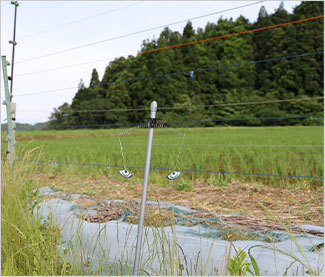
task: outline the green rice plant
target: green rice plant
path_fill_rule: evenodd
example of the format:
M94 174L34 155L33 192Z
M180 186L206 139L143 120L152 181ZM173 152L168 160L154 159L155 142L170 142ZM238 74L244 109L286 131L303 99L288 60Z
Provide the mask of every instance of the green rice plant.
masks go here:
M307 176L323 176L323 127L311 126L293 126L289 127L224 127L202 128L185 128L181 129L186 135L179 163L179 168L198 170L208 170L233 172L277 174ZM62 131L45 131L17 132L18 149L28 148L36 146L42 147L43 154L42 159L46 161L55 161L73 163L122 165L123 163L117 136L118 130L66 130ZM151 166L159 168L172 168L175 164L180 142L178 137L164 130L157 130L155 133ZM103 166L82 166L82 170L76 165L39 164L38 169L46 173L61 174L73 176L89 176L96 177L106 175L117 175L117 169ZM309 179L226 174L225 181L235 180L243 182L260 183L273 186L321 186L322 182L318 179ZM145 157L147 134L144 130L139 130L123 138L125 156L127 165L143 167ZM220 176L220 174L185 172L183 178L192 180L199 179L205 181L212 175ZM156 184L165 181L165 171L151 170L151 176ZM134 178L139 182L144 175L140 168Z

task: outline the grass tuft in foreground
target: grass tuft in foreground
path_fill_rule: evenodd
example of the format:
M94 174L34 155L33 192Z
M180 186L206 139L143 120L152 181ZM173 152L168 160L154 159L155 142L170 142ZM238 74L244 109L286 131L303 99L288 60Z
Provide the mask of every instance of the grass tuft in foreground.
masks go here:
M32 212L34 208L41 199L37 195L31 176L34 172L34 168L32 164L28 164L18 163L14 171L10 169L7 163L3 161L1 167L1 234L1 271L2 275L62 275L66 273L68 269L68 264L63 261L58 263L59 251L56 245L60 238L60 230L49 222L42 222L34 217ZM26 153L26 159L31 153Z

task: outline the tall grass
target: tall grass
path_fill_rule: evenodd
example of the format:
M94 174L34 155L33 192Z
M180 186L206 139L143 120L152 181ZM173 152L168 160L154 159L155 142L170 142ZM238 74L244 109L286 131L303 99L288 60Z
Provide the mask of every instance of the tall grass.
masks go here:
M4 160L1 164L1 242L1 269L2 275L63 275L67 270L67 263L58 263L58 249L56 246L60 237L60 230L49 222L42 222L33 216L32 210L37 203L37 198L34 185L31 177L35 170L35 164L28 164L18 163L13 171ZM32 150L25 154L24 158L31 158Z

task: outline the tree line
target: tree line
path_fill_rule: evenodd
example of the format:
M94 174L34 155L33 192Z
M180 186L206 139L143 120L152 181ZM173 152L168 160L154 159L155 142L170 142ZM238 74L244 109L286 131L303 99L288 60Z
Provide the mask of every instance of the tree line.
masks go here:
M216 22L210 22L203 28L194 29L191 22L187 23L182 33L166 28L162 31L158 39L144 40L138 55L117 58L109 63L101 80L96 69L93 69L89 86L87 86L81 81L71 104L65 103L54 110L50 117L49 126L87 125L146 122L148 117L148 111L98 112L83 112L87 110L104 110L148 108L154 99L160 107L174 107L174 109L164 109L159 111L158 118L169 121L177 121L199 119L223 119L249 117L272 117L323 114L323 100L293 101L263 104L223 106L198 108L198 106L234 103L255 102L301 98L311 98L323 96L323 58L322 54L240 65L240 63L297 55L324 50L323 18L308 21L265 30L158 51L140 54L141 52L183 43L236 33L317 16L324 14L323 2L306 1L295 7L291 14L285 10L282 3L272 14L268 14L264 6L260 10L256 22L252 23L242 15L235 20L221 18ZM223 124L242 126L289 125L297 124L312 125L322 124L323 118L308 118L304 119L232 121L226 122L207 122L203 126L211 126ZM196 71L190 70L220 66L216 69ZM171 75L168 73L185 71L187 73ZM155 78L142 78L153 75L160 75ZM141 80L129 80L138 78ZM184 106L188 108L177 108ZM226 67L234 64L238 65Z

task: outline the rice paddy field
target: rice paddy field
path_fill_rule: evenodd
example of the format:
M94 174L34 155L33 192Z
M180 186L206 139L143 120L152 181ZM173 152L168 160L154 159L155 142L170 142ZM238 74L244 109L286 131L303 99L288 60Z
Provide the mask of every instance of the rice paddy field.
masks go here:
M178 129L186 135L177 166L176 162L182 141L182 137L165 129L155 129L151 163L151 168L168 169L183 169L209 171L304 176L323 177L324 146L323 127L291 126L293 127L226 127L188 128ZM66 176L99 176L108 175L123 180L118 173L119 167L110 167L105 165L124 166L118 136L122 129L98 129L100 130L20 131L16 133L18 144L16 148L18 156L27 151L33 150L30 160L39 160L38 167L39 172L53 174L62 174ZM242 182L258 183L274 187L318 187L323 185L323 179L262 176L239 174L222 174L190 171L183 173L182 180L201 180L211 184L222 186L234 180ZM136 129L121 136L126 166L131 166L130 170L134 173L134 180L140 182L143 176L143 170L134 167L144 167L147 138L147 129ZM167 185L170 181L165 178L169 172L168 170L151 170L150 181L162 185ZM84 164L80 165L46 163L42 161ZM2 144L2 156L6 148Z

